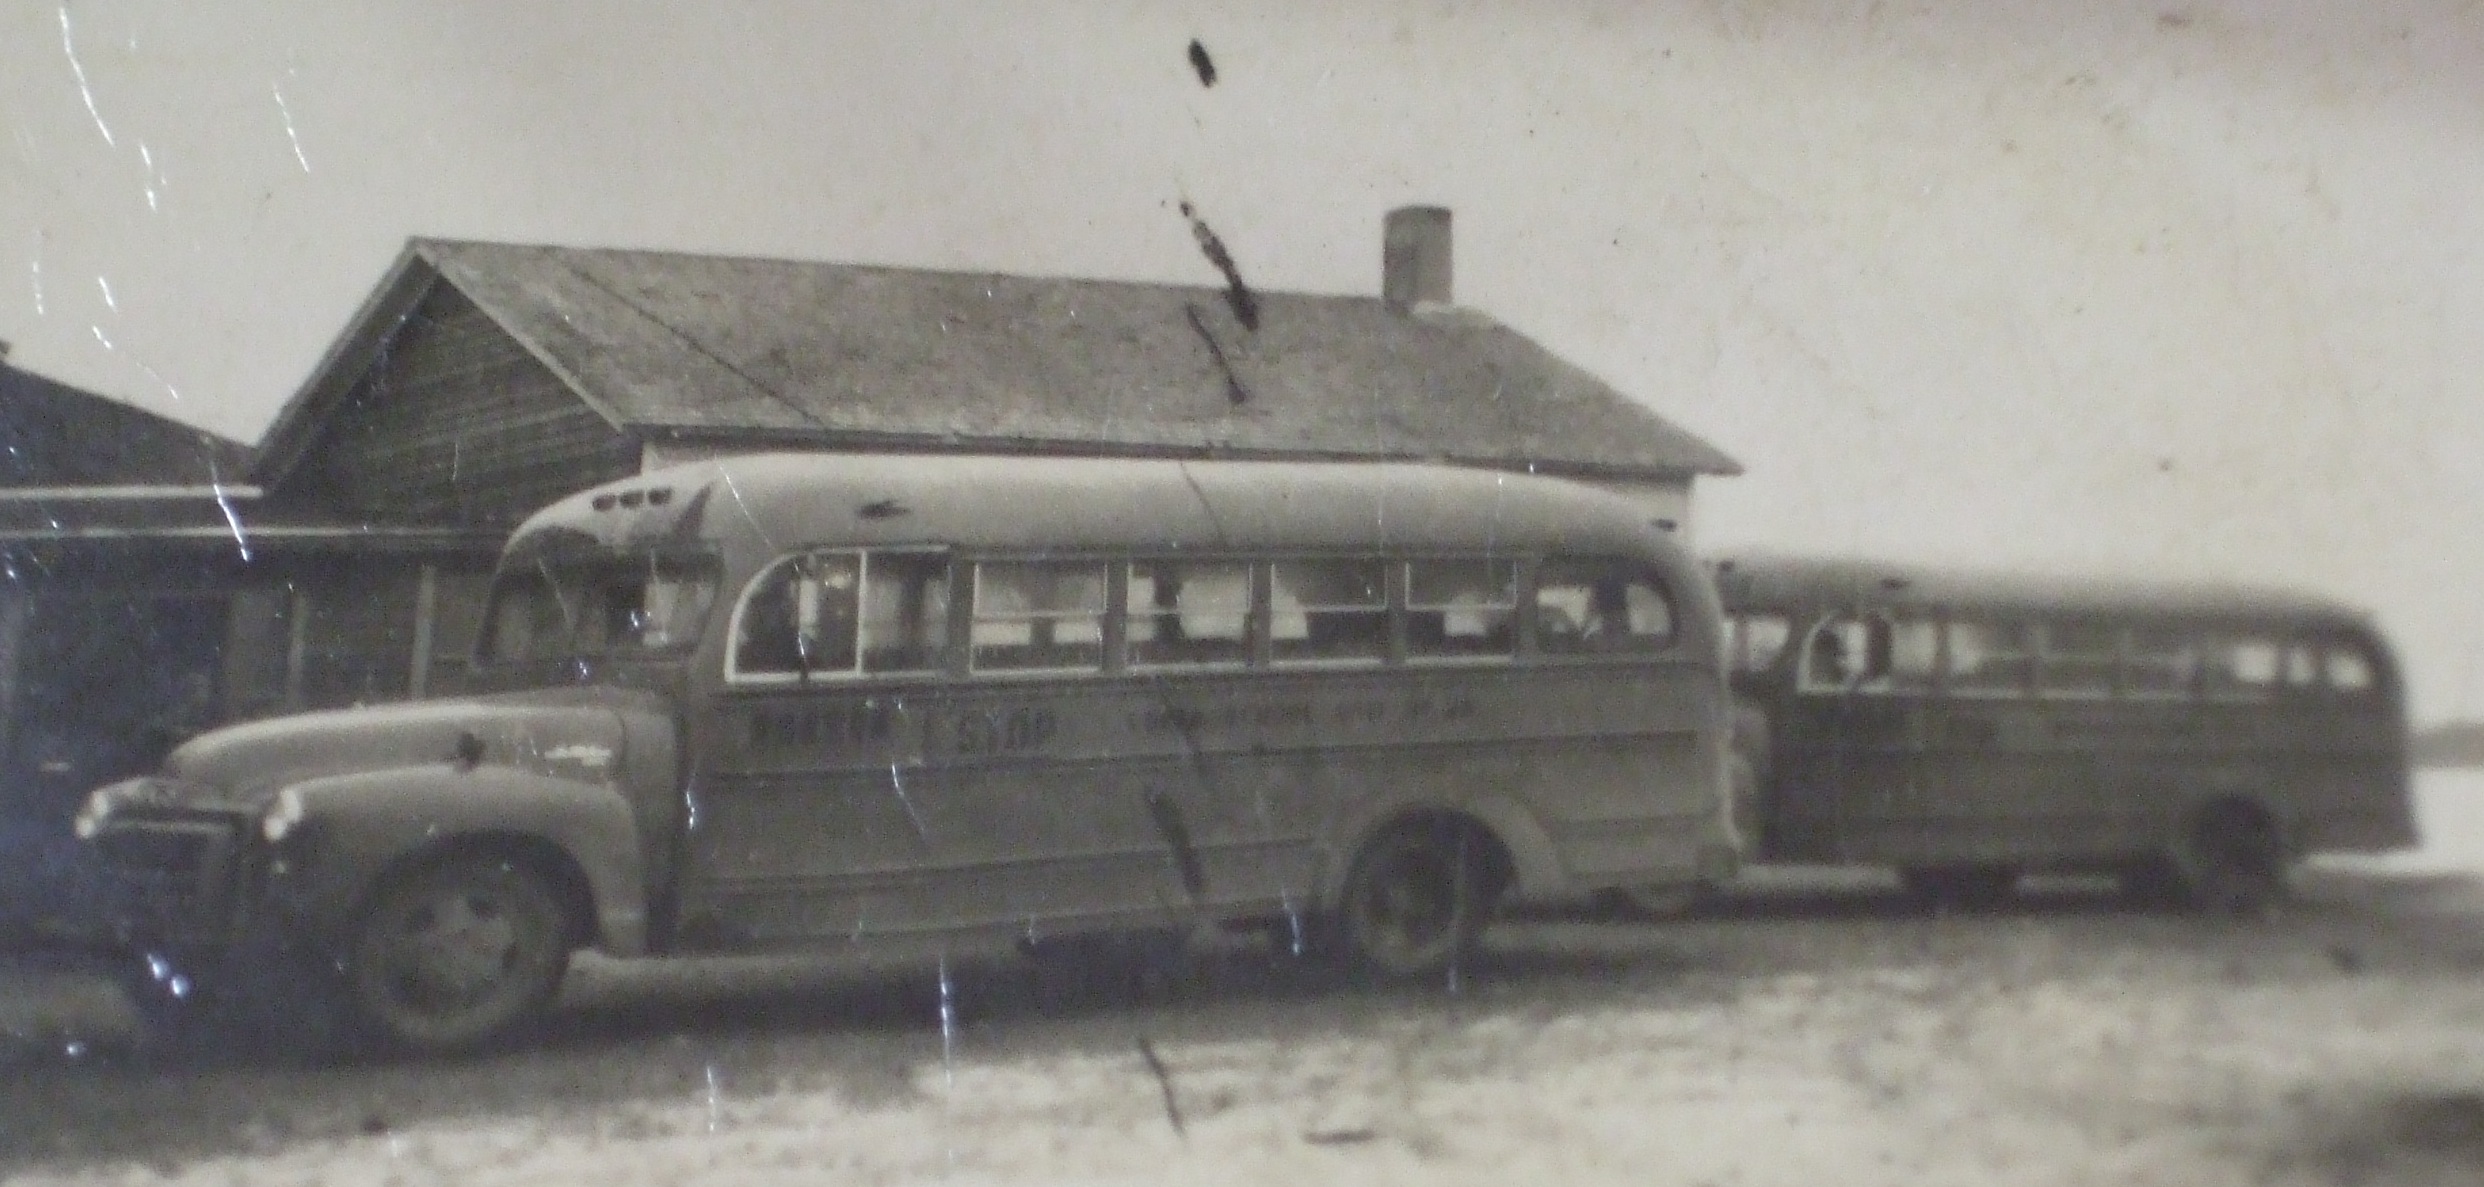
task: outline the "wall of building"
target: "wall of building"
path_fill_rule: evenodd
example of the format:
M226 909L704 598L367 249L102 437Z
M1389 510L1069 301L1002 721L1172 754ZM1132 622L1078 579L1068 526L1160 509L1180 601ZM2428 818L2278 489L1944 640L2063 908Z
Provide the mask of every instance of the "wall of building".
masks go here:
M573 394L562 381L452 286L442 283L425 298L309 448L302 462L270 496L272 505L310 507L395 521L506 528L533 510L574 490L634 472L640 458L636 444Z

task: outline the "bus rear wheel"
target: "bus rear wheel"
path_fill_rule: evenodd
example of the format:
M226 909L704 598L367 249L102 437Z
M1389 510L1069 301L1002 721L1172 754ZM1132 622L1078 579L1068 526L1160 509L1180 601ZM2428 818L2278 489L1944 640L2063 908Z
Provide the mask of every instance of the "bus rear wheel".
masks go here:
M1443 975L1471 951L1481 933L1496 894L1486 857L1490 842L1473 829L1450 822L1426 822L1399 825L1373 840L1359 853L1346 882L1333 920L1342 955L1362 971L1387 982L1413 982Z
M417 1055L469 1051L499 1041L546 1008L558 991L569 960L569 929L561 904L542 876L525 864L497 854L477 853L448 857L388 879L374 897L350 943L346 989L359 1030L384 1048Z
M2197 820L2184 836L2173 859L2189 906L2209 913L2243 916L2263 915L2283 899L2287 891L2288 864L2281 835L2273 819L2257 808L2236 804L2212 810Z

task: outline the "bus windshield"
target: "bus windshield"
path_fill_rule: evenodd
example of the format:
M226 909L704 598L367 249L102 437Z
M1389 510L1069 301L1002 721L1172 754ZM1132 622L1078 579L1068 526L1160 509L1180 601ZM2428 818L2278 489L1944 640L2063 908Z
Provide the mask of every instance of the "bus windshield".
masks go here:
M715 597L718 577L712 561L648 555L583 562L538 562L531 567L504 572L494 584L480 650L483 662L498 664L581 658L625 658L679 652L695 645Z

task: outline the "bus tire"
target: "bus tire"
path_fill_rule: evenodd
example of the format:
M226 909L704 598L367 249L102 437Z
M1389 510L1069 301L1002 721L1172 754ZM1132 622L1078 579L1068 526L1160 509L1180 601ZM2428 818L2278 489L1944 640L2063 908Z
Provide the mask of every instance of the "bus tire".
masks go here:
M488 851L453 853L384 879L355 928L347 949L345 990L357 1031L384 1050L425 1055L469 1051L497 1042L540 1014L556 996L568 964L572 929L559 896L541 873L515 857Z
M2174 855L2188 905L2205 913L2234 916L2262 916L2282 901L2288 890L2288 863L2282 836L2275 820L2257 805L2236 802L2217 805L2198 815L2184 833Z
M2016 867L2004 864L1978 863L1958 865L1907 867L1900 871L1901 882L1912 897L1927 903L1940 906L1987 906L2006 901L2014 894L2020 873Z
M1411 983L1444 975L1470 953L1480 936L1497 890L1489 857L1493 843L1479 828L1453 820L1415 820L1389 828L1362 847L1344 883L1332 921L1340 954L1357 970L1382 982Z

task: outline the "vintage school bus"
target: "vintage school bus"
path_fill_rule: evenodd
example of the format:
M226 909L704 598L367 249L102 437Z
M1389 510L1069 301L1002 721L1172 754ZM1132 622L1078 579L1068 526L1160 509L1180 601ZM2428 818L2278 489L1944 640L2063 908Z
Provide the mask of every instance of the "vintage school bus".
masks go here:
M1051 937L1206 924L1267 928L1400 979L1450 968L1500 900L1570 900L1620 888L1689 885L1727 870L1738 852L1723 791L1730 728L1721 618L1711 584L1662 529L1626 500L1557 480L1415 465L758 455L669 469L583 492L534 515L506 544L482 630L476 671L490 695L289 717L211 732L175 750L158 774L97 790L79 831L157 893L128 926L134 942L187 985L235 952L286 951L364 1033L402 1049L449 1050L503 1035L547 1004L574 948L635 955Z
M2402 687L2390 650L2365 614L2325 600L2270 590L1972 574L1823 559L1755 557L1716 561L1712 570L1729 618L1729 653L1738 700L1738 809L1758 862L1894 865L1918 894L1945 899L1993 898L2012 889L2023 871L2072 871L2117 874L2133 892L2221 909L2258 909L2282 891L2294 859L2315 851L2384 851L2415 844Z

